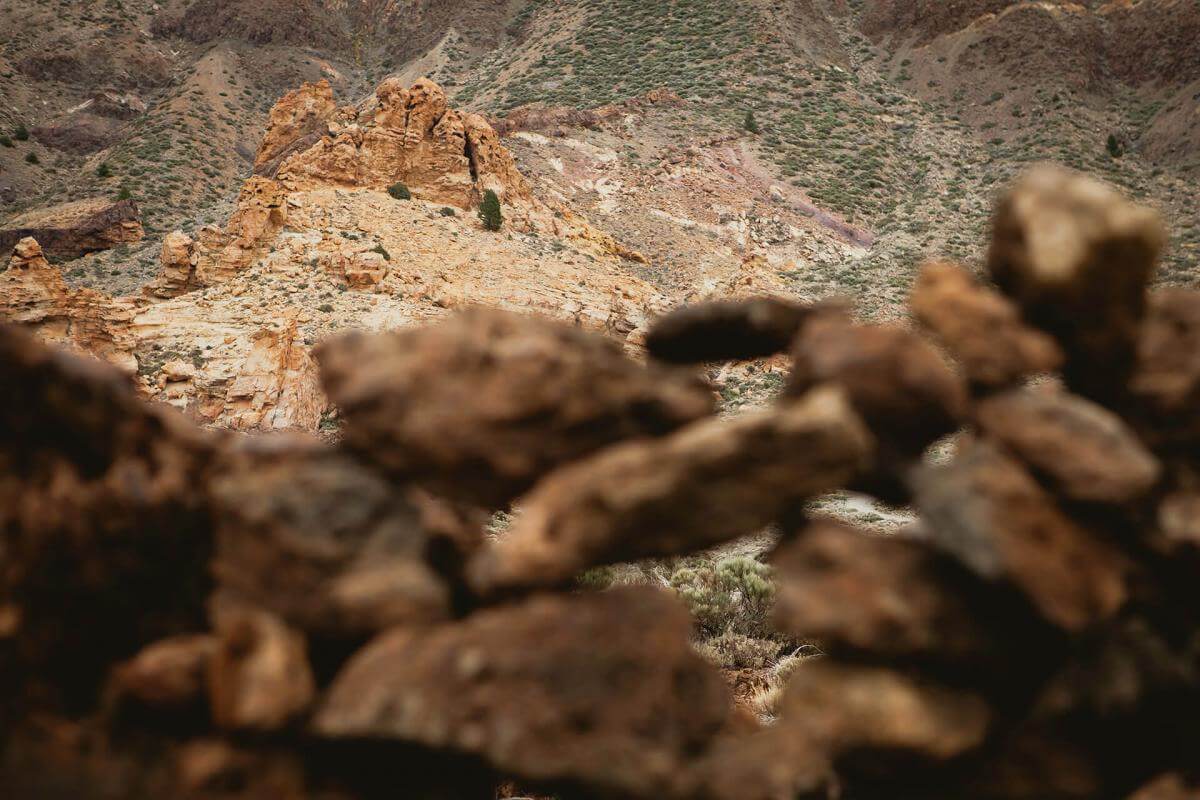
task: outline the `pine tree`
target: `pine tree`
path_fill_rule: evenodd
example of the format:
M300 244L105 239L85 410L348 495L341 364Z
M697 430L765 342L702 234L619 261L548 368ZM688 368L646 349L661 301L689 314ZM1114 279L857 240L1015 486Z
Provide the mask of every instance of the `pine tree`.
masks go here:
M1123 150L1114 133L1110 133L1107 140L1107 151L1113 158L1117 158L1123 155Z
M488 188L484 194L478 213L479 218L486 229L492 231L497 231L501 229L503 220L500 201L496 193Z
M758 134L760 129L752 110L747 110L746 115L744 119L743 126L745 130L753 134Z

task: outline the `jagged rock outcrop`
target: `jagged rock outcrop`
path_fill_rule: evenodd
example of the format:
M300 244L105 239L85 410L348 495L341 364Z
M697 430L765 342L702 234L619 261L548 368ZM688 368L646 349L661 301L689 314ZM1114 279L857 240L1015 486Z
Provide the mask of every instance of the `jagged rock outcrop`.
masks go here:
M133 301L115 300L107 295L88 288L72 289L67 285L60 270L48 262L38 242L32 238L25 238L17 242L6 270L0 274L0 321L20 323L36 332L41 338L98 356L131 374L137 370L137 360L133 353L136 343L130 326L136 311Z
M143 289L144 293L155 297L168 298L183 294L197 288L196 268L199 262L199 254L197 244L191 237L180 231L173 231L164 237L160 253L160 270L157 278Z
M310 84L284 97L271 112L271 123L256 161L256 171L273 176L294 191L319 185L384 189L397 182L405 183L416 197L468 209L477 204L485 189L493 190L509 206L531 203L532 192L493 128L482 117L450 109L444 91L435 83L422 77L409 88L393 77L377 86L374 96L356 108L335 110L328 84ZM327 132L308 147L302 146L325 125Z
M306 149L316 143L328 130L328 125L337 108L329 81L324 80L314 83L307 83L283 96L271 109L265 134L255 159L254 174L273 176L277 171L282 161L293 153Z
M120 244L139 241L143 235L138 207L132 199L116 200L93 198L50 207L32 210L10 220L0 228L0 259L7 259L18 241L26 237L36 238L47 256L59 259L74 259L92 252L109 249Z

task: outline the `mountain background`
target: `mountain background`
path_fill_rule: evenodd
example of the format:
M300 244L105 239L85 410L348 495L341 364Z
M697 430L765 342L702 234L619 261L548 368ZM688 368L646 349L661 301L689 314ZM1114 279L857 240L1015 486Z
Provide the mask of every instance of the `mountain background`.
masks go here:
M305 81L329 80L339 103L356 102L388 75L438 80L455 106L484 114L509 135L506 142L536 186L568 200L595 224L650 259L642 277L662 285L709 291L689 264L765 256L780 284L798 294L855 293L867 314L893 314L920 258L930 254L969 259L979 254L994 194L1032 161L1053 160L1099 176L1162 210L1173 233L1160 281L1193 283L1200 230L1200 6L1192 0L1082 2L993 0L512 0L96 0L8 0L0 11L0 221L48 204L126 192L137 201L146 238L63 266L69 281L112 291L132 291L154 274L163 235L225 220L250 169L273 102ZM812 239L771 250L781 211L811 220ZM611 104L626 104L604 115L577 114ZM692 179L680 181L680 165L693 168Z

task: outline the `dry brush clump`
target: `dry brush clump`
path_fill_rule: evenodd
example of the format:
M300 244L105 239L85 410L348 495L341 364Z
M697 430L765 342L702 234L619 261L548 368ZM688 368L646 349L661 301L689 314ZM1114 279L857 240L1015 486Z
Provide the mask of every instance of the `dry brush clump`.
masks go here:
M112 370L50 349L13 327L0 327L0 413L0 783L7 798L488 798L504 779L565 798L772 800L779 798L1195 798L1200 729L1200 292L1147 292L1162 235L1155 218L1081 176L1043 170L1001 200L989 266L999 291L952 264L927 265L914 289L913 314L941 347L902 325L858 325L839 307L755 301L678 311L647 338L651 364L640 365L598 339L550 323L482 310L429 329L329 343L320 353L327 389L344 413L346 438L336 446L293 437L242 438L199 430L141 401ZM791 352L796 369L775 406L723 419L682 363ZM689 608L743 664L767 662L743 641L818 641L822 657L786 660L762 705L775 719L766 726L737 706L719 670L695 653ZM689 555L771 525L784 531L767 568L747 559L676 569L674 586L579 590L579 577L634 558ZM803 514L806 500L842 486L914 503L920 522L893 536L879 536ZM503 536L485 536L489 515L515 500L521 511ZM921 457L932 442L958 429L952 455L938 464ZM774 630L755 629L769 604Z

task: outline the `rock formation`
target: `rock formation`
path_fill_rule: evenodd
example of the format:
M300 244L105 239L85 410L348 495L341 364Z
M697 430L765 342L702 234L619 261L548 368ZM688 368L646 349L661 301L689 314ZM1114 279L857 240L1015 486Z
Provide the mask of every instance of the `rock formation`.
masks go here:
M67 260L141 239L143 235L137 204L131 199L117 200L94 198L29 211L8 221L0 230L0 258L7 259L18 241L27 237L37 238L48 257Z
M132 301L114 299L100 292L86 288L75 290L68 287L59 269L48 262L38 242L32 238L24 238L17 242L6 270L0 274L0 320L20 323L32 329L43 339L90 353L114 364L131 374L137 371L137 361L133 353L137 340L130 327L136 311Z

